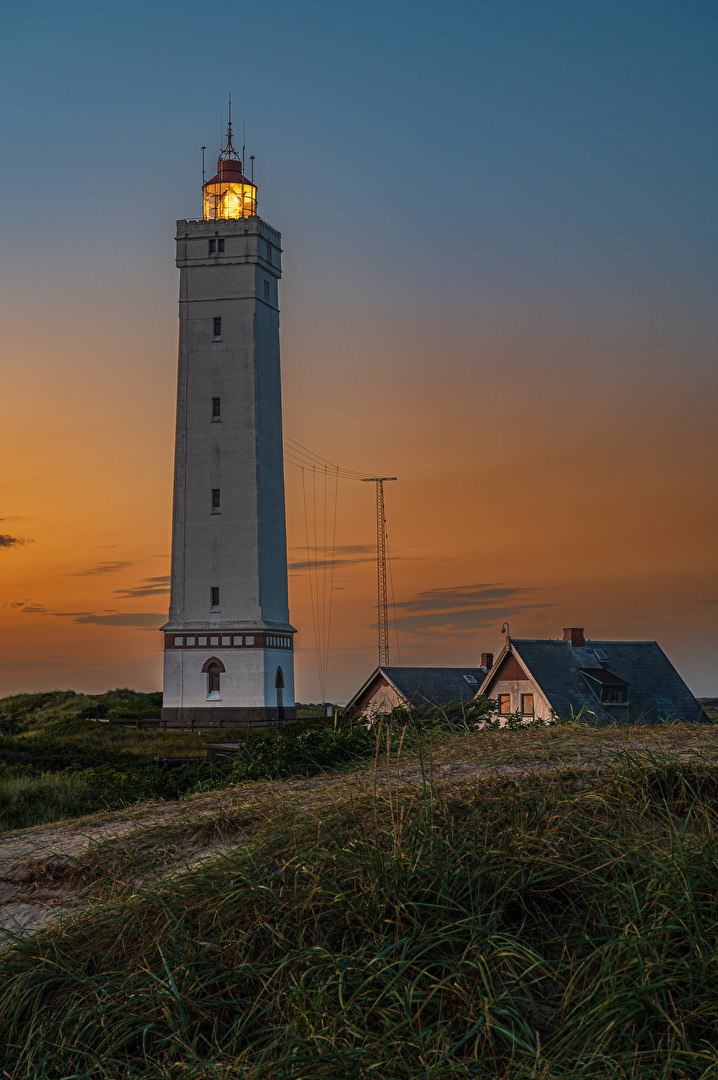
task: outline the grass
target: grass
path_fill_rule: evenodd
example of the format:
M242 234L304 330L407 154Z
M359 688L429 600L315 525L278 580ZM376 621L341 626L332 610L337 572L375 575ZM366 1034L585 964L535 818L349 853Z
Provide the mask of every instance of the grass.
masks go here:
M336 774L331 784L289 781L239 786L228 804L201 820L189 807L174 822L150 828L133 841L103 841L77 861L74 872L107 901L0 954L0 1035L6 1075L30 1080L72 1078L147 1080L151 1077L213 1078L445 1078L710 1080L718 1076L718 782L711 764L678 756L691 733L669 731L657 751L628 740L618 752L605 733L563 729L456 734L408 755L401 731L383 732L367 774ZM483 758L501 739L505 767L528 760L543 766L565 762L576 747L575 764L530 774L483 775L442 783L438 761L469 750ZM156 880L165 854L190 837L242 841L168 881ZM587 745L606 751L591 763L584 757Z
M714 722L718 721L718 698L699 698L698 700L710 720Z
M0 776L0 830L5 830L36 825L51 821L58 821L81 816L93 812L104 804L100 801L96 787L86 777L79 774L63 774L42 773L31 775L10 775Z
M162 696L121 689L93 697L68 691L16 695L0 700L0 832L81 816L99 810L124 807L151 798L177 799L198 787L218 781L231 764L223 759L212 765L205 760L205 742L221 735L222 741L243 743L245 762L253 761L254 776L263 768L266 775L272 775L272 761L278 757L280 728L249 731L245 729L184 733L142 729L96 721L95 716L140 716L160 708ZM308 710L307 717L292 727L293 735L280 744L284 759L288 759L286 748L294 738L295 744L306 730L332 730L332 722ZM196 757L198 762L170 770L156 767L154 758ZM294 766L300 771L314 767L303 748ZM332 754L325 750L323 762L332 764Z

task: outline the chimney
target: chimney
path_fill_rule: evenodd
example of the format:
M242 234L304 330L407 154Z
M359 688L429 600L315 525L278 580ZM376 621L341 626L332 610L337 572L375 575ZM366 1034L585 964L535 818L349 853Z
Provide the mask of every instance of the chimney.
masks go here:
M570 641L572 647L577 648L585 647L585 640L583 628L570 627L572 628L563 628L563 640Z
M482 668L491 669L493 666L493 653L485 652L481 654L480 665Z

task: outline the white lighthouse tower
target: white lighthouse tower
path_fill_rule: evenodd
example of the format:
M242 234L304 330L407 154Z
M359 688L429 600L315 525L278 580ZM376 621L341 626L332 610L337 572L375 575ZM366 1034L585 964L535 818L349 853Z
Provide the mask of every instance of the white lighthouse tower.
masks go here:
M178 390L174 490L170 612L164 632L164 695L162 717L168 726L247 726L294 720L293 628L289 622L281 408L278 283L281 273L281 234L257 216L256 185L244 176L243 164L233 146L231 119L226 143L217 163L217 173L203 187L203 219L177 221L177 265L180 269Z

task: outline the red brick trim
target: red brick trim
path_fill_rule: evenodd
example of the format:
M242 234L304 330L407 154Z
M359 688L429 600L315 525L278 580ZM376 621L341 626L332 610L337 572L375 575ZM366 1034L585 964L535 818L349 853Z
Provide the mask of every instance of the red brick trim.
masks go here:
M254 632L227 630L214 632L205 630L200 632L189 633L185 632L176 634L164 633L164 650L185 649L235 649L260 648L291 652L293 648L293 635L285 633Z

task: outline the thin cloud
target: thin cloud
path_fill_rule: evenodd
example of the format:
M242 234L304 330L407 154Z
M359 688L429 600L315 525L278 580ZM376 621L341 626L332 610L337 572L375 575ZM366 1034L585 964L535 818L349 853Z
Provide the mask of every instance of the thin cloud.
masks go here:
M413 599L396 603L395 607L410 611L441 611L468 608L482 608L497 600L509 599L527 591L498 584L486 585L479 584L452 588L438 588L426 590L418 594Z
M150 627L157 628L166 621L166 613L162 614L149 612L126 613L109 610L104 612L64 611L51 610L41 604L25 601L17 601L4 605L28 614L67 619L79 624L90 624L104 626L133 627L144 628Z
M397 629L403 633L418 636L461 634L490 627L500 620L519 615L525 611L555 606L549 603L531 601L527 596L532 591L526 588L505 586L499 583L424 590L411 599L397 603L393 606L401 612L396 618Z
M105 562L85 570L76 572L73 576L98 576L115 574L136 564L130 561L118 561L116 562Z
M306 553L312 556L288 563L288 572L297 572L315 569L322 569L354 566L375 561L376 557L376 547L371 544L347 544L334 547L318 545L314 548L303 546L292 547L292 553ZM402 556L392 556L392 561L397 561Z
M462 633L494 626L501 620L521 614L529 610L555 606L551 604L535 603L501 607L411 615L397 618L396 623L399 631L414 634L428 635L439 634Z
M292 562L288 563L288 572L297 572L312 569L324 569L334 567L355 566L362 563L374 562L374 558L368 556L360 558L330 558L302 561Z
M139 585L125 589L114 591L114 595L120 598L137 598L155 595L161 595L169 592L169 588L170 574L147 578Z
M4 534L0 533L0 549L10 549L19 546L21 546L32 541L25 538L16 537L8 534Z
M82 614L72 620L77 623L107 626L149 628L158 628L167 621L166 613L162 614L152 613L111 613L106 615L92 614Z

